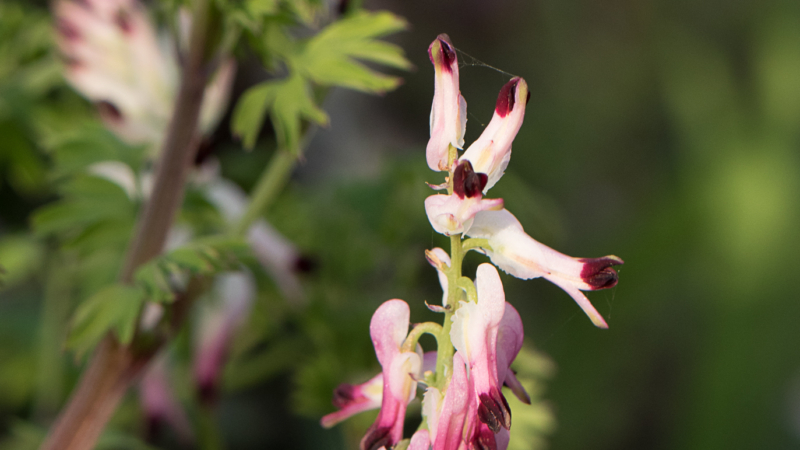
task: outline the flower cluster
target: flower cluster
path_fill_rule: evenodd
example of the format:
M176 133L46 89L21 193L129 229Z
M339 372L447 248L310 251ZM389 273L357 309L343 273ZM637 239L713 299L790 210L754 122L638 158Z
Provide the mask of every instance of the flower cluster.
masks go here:
M435 71L435 90L430 122L431 136L427 146L427 161L430 169L449 173L445 183L431 187L448 192L427 197L424 208L434 230L451 238L451 254L440 248L426 251L427 260L437 269L444 294L441 305L428 305L433 310L445 314L444 324L422 323L409 330L409 307L404 301L395 299L382 304L372 318L370 333L383 372L362 385L341 385L336 391L333 402L339 410L321 419L326 428L358 412L380 407L379 416L361 441L361 450L373 450L406 446L409 450L506 449L510 438L511 412L501 387L506 386L525 404L531 400L510 367L522 347L524 336L522 320L514 307L507 303L497 267L509 274L524 279L543 277L568 292L598 328L607 328L606 322L581 291L614 287L619 279L613 267L624 262L615 255L592 259L568 257L527 236L518 220L503 207L503 200L483 198L502 176L511 158L511 145L522 123L529 98L528 86L520 76L509 80L500 90L493 117L481 136L462 153L466 120L466 103L460 92L458 56L447 35L439 35L428 49ZM426 387L422 402L423 421L419 430L406 442L402 435L406 407L416 396L417 385ZM486 263L479 265L474 281L461 275L462 258L468 249L486 254L494 265ZM422 333L430 333L437 339L437 352L423 353L417 342Z

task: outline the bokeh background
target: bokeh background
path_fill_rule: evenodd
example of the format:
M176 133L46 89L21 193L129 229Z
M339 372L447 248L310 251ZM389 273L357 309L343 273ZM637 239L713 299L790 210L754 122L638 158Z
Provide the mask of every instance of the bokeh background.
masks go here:
M624 259L617 288L588 294L611 328L598 331L564 292L541 280L523 281L503 276L507 298L522 314L529 344L548 357L554 369L540 392L556 418L545 439L552 449L787 449L800 447L800 302L796 287L800 235L800 2L785 0L463 1L428 2L366 1L369 9L387 9L409 20L410 30L391 37L416 66L399 89L380 98L338 89L324 101L332 125L317 132L289 186L270 213L269 220L308 255L312 270L303 276L308 302L301 313L263 293L243 332L226 375L226 390L216 414L230 448L350 448L373 418L369 413L331 430L320 429L317 418L331 410L330 393L339 382L362 382L378 369L368 335L369 316L382 301L400 297L412 305L412 321L436 320L421 304L441 297L435 271L426 264L423 250L447 243L430 229L421 201L430 193L423 181L439 182L439 175L427 170L424 159L434 75L425 50L436 34L446 32L461 52L461 90L468 103L467 143L475 139L491 117L497 92L511 73L526 78L532 94L507 173L493 190L535 238L569 255L591 257L614 254ZM42 69L50 43L47 4L5 0L0 10L0 166L0 262L8 268L38 268L48 244L31 251L25 236L31 212L55 198L45 171L49 158L37 124L41 115L93 114L88 104L62 84L56 69ZM0 293L0 434L11 449L15 436L36 434L60 405L79 372L74 357L41 347L48 342L42 306L46 272L38 269L17 280ZM224 174L249 190L273 149L267 143L246 154L222 123L213 141ZM121 429L137 429L135 398L130 398L114 419ZM237 79L239 92L261 74L245 61ZM469 276L485 258L471 253L464 269Z

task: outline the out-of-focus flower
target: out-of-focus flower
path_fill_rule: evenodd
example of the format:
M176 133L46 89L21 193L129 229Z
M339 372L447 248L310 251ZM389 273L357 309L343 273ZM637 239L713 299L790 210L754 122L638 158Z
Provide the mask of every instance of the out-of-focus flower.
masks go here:
M463 148L466 119L466 103L459 89L459 72L457 56L449 38L446 34L442 34L429 46L428 55L435 69L435 88L430 120L430 131L431 135L426 151L428 164L431 169L437 171L449 171L448 162L449 147Z
M298 273L307 270L309 264L307 260L295 246L264 219L260 219L255 221L248 231L247 238L256 257L261 265L271 277L287 300L293 302L298 303L302 301L304 296ZM227 222L234 225L244 213L248 200L244 191L232 182L219 177L214 177L204 187L206 197L221 213Z
M246 316L252 304L255 294L255 284L251 274L245 272L240 272L220 275L215 280L216 288L220 301L215 304L205 304L206 308L200 311L201 317L197 329L194 362L194 376L201 398L205 401L211 401L215 399L219 383L219 378L227 356L234 333Z
M498 347L498 330L505 312L505 297L503 287L497 271L492 265L484 263L478 267L475 282L478 298L477 303L469 302L462 302L454 317L450 334L453 345L465 358L470 368L470 377L479 403L477 411L478 417L495 432L503 428L509 429L511 422L510 408L501 391L503 380L498 378L498 363L497 359Z
M173 41L167 38L159 39L141 4L135 0L57 0L54 5L57 30L57 44L65 62L65 77L74 88L97 105L101 117L108 127L122 139L132 144L148 144L159 149L170 120L178 87L179 69ZM220 65L206 90L199 125L201 133L208 133L214 128L226 108L235 71L235 61L226 58Z
M382 447L390 448L399 442L402 438L404 419L407 404L415 397L417 380L420 375L422 363L422 359L418 353L400 351L408 332L410 312L407 304L401 300L395 299L384 302L376 311L370 323L370 333L377 357L382 367L384 385L381 408L377 418L361 441L360 450L376 450Z
M193 441L193 436L190 423L183 409L173 394L173 390L170 386L166 355L161 355L150 366L140 382L139 387L139 393L140 403L148 423L148 435L155 436L162 424L166 424L173 428L179 438L186 443Z
M436 387L429 387L426 391L423 401L423 414L426 418L430 434L430 440L433 450L457 450L462 443L465 419L469 405L474 397L472 384L468 378L464 360L458 351L453 357L453 373L443 398L441 393Z
M467 233L470 237L487 239L489 245L482 248L494 264L509 274L522 279L542 277L562 288L575 300L596 326L603 328L609 327L581 290L599 290L613 287L617 284L618 275L612 266L624 264L621 259L612 255L599 258L573 258L558 252L538 242L525 233L519 221L506 209L499 211L489 211L478 214Z

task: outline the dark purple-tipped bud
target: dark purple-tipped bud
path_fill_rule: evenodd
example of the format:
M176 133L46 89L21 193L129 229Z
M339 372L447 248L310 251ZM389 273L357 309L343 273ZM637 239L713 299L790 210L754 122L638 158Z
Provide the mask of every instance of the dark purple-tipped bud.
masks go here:
M113 103L106 101L100 101L95 104L99 113L102 118L111 122L120 122L123 120L123 116L121 112Z
M618 281L618 274L611 266L621 265L625 262L616 256L607 256L599 258L583 258L578 261L585 263L580 275L583 281L591 287L591 290L597 290L610 288L615 286Z
M369 430L360 443L360 450L377 450L383 447L389 448L393 445L391 434L391 427L377 427Z
M459 198L470 198L481 195L483 188L487 185L488 177L485 173L475 173L469 160L462 160L455 169L453 177L453 189Z
M515 77L505 84L500 91L496 105L496 112L500 117L504 117L513 110L514 106L517 87L518 84L521 79L519 77ZM527 105L527 98L526 103Z
M76 26L69 22L63 19L59 19L56 24L56 28L59 34L67 40L75 41L81 38L81 35Z
M349 403L353 401L355 397L354 388L352 384L347 383L343 383L338 386L334 391L332 402L335 407L339 409L346 407Z
M116 14L114 22L124 34L129 34L132 32L132 25L130 16L129 12L123 9L119 9Z
M430 62L436 66L436 56L440 56L442 65L441 68L444 72L449 73L452 71L452 67L456 62L457 59L455 49L450 40L448 35L443 33L439 35L433 45L430 46L428 51ZM438 49L434 50L434 45L438 45ZM437 54L435 57L434 52L435 50Z
M484 423L495 433L499 432L501 428L510 429L511 423L511 413L510 408L506 400L500 391L493 387L489 394L483 393L479 395L478 418Z

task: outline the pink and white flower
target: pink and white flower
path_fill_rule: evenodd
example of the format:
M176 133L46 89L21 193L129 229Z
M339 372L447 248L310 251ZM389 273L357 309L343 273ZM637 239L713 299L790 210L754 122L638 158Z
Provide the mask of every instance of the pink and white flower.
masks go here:
M612 255L599 258L573 258L558 252L538 242L525 233L521 224L509 211L504 209L499 211L489 211L478 214L467 233L470 237L487 239L489 246L483 246L482 250L498 268L518 278L527 279L542 277L562 288L574 299L597 327L608 328L606 322L581 291L606 289L615 286L619 276L612 266L624 264L621 259Z
M457 56L455 50L447 34L440 34L429 47L429 57L435 68L435 88L430 120L431 135L426 151L428 164L431 169L437 171L447 171L450 145L459 149L463 148L466 119L466 103L459 89L459 72Z
M511 145L521 126L524 118L526 106L530 95L527 84L523 78L515 77L504 85L499 93L494 114L491 120L479 138L473 142L461 157L459 161L470 161L475 172L487 175L487 182L483 189L484 195L501 178L510 160L511 152Z
M477 414L481 421L487 424L496 433L502 428L508 429L511 424L511 412L507 402L501 391L503 379L499 378L498 369L498 330L506 310L504 290L498 272L492 265L484 263L478 267L475 282L478 298L477 303L469 302L462 302L453 318L453 323L450 334L453 345L465 358L470 368L470 376L478 402Z
M422 367L422 358L416 352L403 352L401 347L408 333L410 312L407 304L403 300L395 299L384 302L376 311L370 323L370 332L377 357L382 367L383 381L383 395L379 415L362 440L360 446L361 450L376 450L382 447L390 448L399 442L402 438L404 420L407 404L415 397L417 381Z
M57 0L53 7L56 18L57 44L65 63L65 77L76 90L96 104L101 118L110 129L122 139L132 144L148 144L159 149L171 116L178 87L179 72L178 59L174 52L174 44L169 38L159 38L142 5L136 0ZM235 71L234 59L226 59L219 67L206 90L199 125L201 133L208 133L214 128L225 111Z

